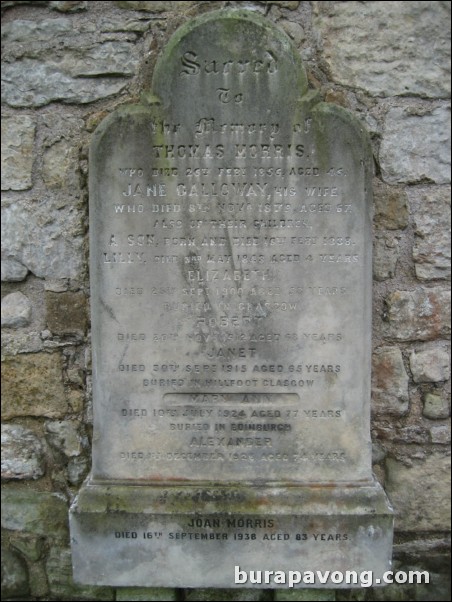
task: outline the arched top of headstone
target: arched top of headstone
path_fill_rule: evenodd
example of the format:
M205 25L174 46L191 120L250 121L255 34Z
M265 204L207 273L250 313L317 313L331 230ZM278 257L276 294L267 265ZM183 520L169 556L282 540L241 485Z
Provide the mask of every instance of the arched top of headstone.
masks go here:
M154 74L152 88L165 107L171 106L178 116L189 108L192 117L194 107L200 116L216 107L222 115L233 114L237 116L246 111L259 109L259 98L262 102L262 116L268 116L273 111L290 110L295 102L306 93L308 87L306 73L300 58L288 37L258 14L244 10L222 10L203 15L190 21L174 34L157 63Z

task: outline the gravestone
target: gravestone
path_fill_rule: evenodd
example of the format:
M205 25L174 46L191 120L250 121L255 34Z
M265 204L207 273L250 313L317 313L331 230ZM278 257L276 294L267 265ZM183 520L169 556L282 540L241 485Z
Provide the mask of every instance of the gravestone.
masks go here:
M234 587L234 566L244 570L374 570L377 577L391 566L392 512L385 495L372 476L369 426L371 310L371 191L372 159L368 139L361 125L344 109L322 102L308 87L303 65L287 37L260 16L250 12L224 10L193 19L173 36L156 65L151 91L143 94L141 104L118 108L95 131L90 154L90 217L94 422L92 472L70 511L74 577L85 584L127 586Z

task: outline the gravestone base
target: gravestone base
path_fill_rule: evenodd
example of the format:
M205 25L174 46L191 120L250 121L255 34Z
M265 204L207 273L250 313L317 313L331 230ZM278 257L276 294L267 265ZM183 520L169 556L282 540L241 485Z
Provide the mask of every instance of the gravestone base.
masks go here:
M373 585L381 584L383 573L391 569L393 513L385 493L378 483L302 486L225 484L167 485L126 485L104 482L99 484L87 479L71 509L70 522L75 581L86 584L118 586L225 587L287 588L288 583L275 575L275 571L298 571L302 574L319 571L357 571L358 583L339 583L337 578L314 582L299 582L294 587L360 587L359 576L363 571L373 571ZM250 571L261 571L261 583L243 582ZM241 571L238 584L233 581L237 570ZM272 571L267 583L263 571Z

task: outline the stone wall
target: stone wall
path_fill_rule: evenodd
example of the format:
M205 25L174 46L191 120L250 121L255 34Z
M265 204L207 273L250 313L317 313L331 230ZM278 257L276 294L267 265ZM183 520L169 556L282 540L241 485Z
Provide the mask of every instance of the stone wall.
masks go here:
M1 2L3 23L2 116L2 597L7 600L448 600L450 432L450 102L450 2L317 2L277 1L259 2L145 1L82 2ZM347 107L363 121L371 135L375 160L373 434L375 471L393 502L396 515L394 556L396 568L430 570L432 582L429 586L394 585L384 589L299 591L114 589L79 586L72 582L67 520L69 505L90 468L91 406L89 315L87 152L91 136L98 123L119 105L137 101L141 90L149 84L156 57L176 28L196 14L235 5L259 11L288 33L299 50L308 71L310 84L326 101Z

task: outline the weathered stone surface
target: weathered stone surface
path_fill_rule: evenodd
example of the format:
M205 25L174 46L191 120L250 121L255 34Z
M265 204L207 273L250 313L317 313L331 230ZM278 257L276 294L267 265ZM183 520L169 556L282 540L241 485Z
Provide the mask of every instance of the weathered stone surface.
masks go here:
M373 187L375 210L374 222L378 227L393 230L406 228L409 222L408 198L404 188L396 186L390 186L374 177L373 183Z
M79 12L87 9L88 5L88 1L73 1L53 0L49 2L49 7L53 10L60 12L67 13Z
M32 307L28 298L21 292L7 294L2 300L1 307L1 326L15 329L27 326L31 320Z
M44 352L33 354L4 358L1 369L3 390L2 395L2 418L7 420L19 416L44 416L50 418L56 418L63 417L67 409L62 379L62 372L61 359L58 353L49 354Z
M56 448L66 456L69 457L79 456L81 452L82 446L81 437L79 433L79 425L73 421L55 421L46 423L47 439L49 444Z
M417 289L413 291L396 291L389 294L386 300L387 311L385 317L386 321L385 334L399 340L421 340L426 341L438 338L447 338L450 334L450 324L449 320L451 305L451 296L449 291L444 291L438 288L430 289Z
M284 8L291 10L296 10L298 7L300 3L298 0L265 0L262 4L270 5L272 4Z
M383 136L380 149L380 164L384 181L390 184L404 183L431 182L442 184L450 182L450 165L451 161L450 138L450 108L442 107L435 108L429 112L424 112L408 107L402 108L396 107L389 110L386 116Z
M451 443L451 430L449 425L440 425L438 426L434 426L430 428L430 434L432 443L437 444L442 444L446 445Z
M42 175L43 180L47 187L51 189L59 189L63 187L71 174L73 176L78 164L77 149L68 141L63 139L57 142L46 151L43 158Z
M76 293L68 292L57 293L46 291L46 315L47 325L53 334L62 336L74 334L83 336L86 330L87 320L86 297L81 291Z
M107 41L103 43L78 49L67 49L62 58L49 52L44 59L26 57L4 65L2 71L2 101L14 107L40 107L55 101L66 103L88 103L117 94L125 88L128 83L123 79L134 75L138 62L138 55L136 45L121 41Z
M32 184L33 149L36 125L32 116L25 115L15 116L3 117L1 121L1 160L2 164L1 177L1 190L25 190L31 188Z
M395 277L396 268L399 255L398 240L394 237L390 235L380 236L375 237L374 245L373 270L374 278L378 281L382 281Z
M34 433L30 430L17 425L9 424L2 424L1 429L1 448L2 452L1 463L1 477L7 479L37 479L44 475L45 471L45 459L42 446L39 440Z
M336 600L336 590L322 589L316 590L310 589L304 590L289 589L285 590L275 590L274 597L275 602L289 601L298 602L303 601L321 602L325 601L331 602Z
M29 578L30 594L36 598L46 599L43 597L48 596L49 590L47 580L47 576L45 570L44 561L29 563Z
M69 482L74 485L79 485L83 480L87 474L90 468L90 461L86 458L82 456L78 456L70 459L67 465L67 473Z
M436 453L421 461L413 460L411 466L407 466L396 460L389 457L386 461L386 489L396 511L395 529L399 531L412 531L417 532L450 529L450 458Z
M383 347L374 351L372 366L372 391L373 411L377 413L385 413L395 415L403 415L408 411L409 403L408 386L409 378L404 366L402 354L399 348L395 347Z
M282 27L287 34L293 39L295 44L298 46L306 39L306 35L304 30L302 26L298 23L291 21L282 21Z
M413 377L415 383L428 382L439 382L448 380L450 376L450 355L445 351L438 348L418 352L414 351L410 356L410 366Z
M72 21L68 18L60 17L62 18L46 19L36 21L21 19L16 19L4 24L2 28L2 39L3 43L20 43L25 44L31 40L42 42L55 40L57 37L69 35L73 29Z
M447 98L450 93L449 72L450 36L447 24L450 19L450 11L444 2L422 3L385 2L384 14L377 2L314 2L314 26L322 37L323 53L334 81L352 87L362 88L374 96L410 95Z
M28 576L28 572L26 564L22 558L17 554L2 547L1 554L2 559L1 576L1 589L2 599L20 599L20 596L27 596L29 592Z
M60 494L20 489L9 488L2 491L1 496L3 509L2 516L2 527L14 531L27 532L36 535L59 538L67 538L67 514L68 506L64 497Z
M22 330L13 331L4 329L1 334L1 341L2 351L5 356L10 356L25 353L36 353L42 351L46 345L41 338L40 333L34 331Z
M27 533L16 532L14 535L11 535L10 540L11 545L30 561L35 562L41 558L46 548L45 543L45 538L42 536L38 536Z
M187 1L161 1L157 0L151 1L129 0L118 0L113 3L120 8L125 9L159 13L168 11L179 10L185 10L197 3L189 0Z
M114 590L106 587L92 587L75 584L72 577L72 570L71 553L70 549L53 546L50 550L46 565L46 568L51 595L58 599L95 600L114 600Z
M133 601L153 602L160 601L167 601L172 602L178 600L178 597L176 589L162 588L135 588L120 588L116 590L116 601L120 602Z
M83 219L81 211L75 208L75 200L68 195L59 199L48 197L42 200L29 203L20 201L2 208L2 221L1 225L2 239L2 253L11 258L21 263L35 275L42 278L80 278L83 262Z
M221 589L197 588L195 589L185 590L185 600L188 602L193 602L197 601L202 602L218 601L225 602L238 602L243 600L243 602L254 602L272 600L272 592L259 590L241 589Z
M23 281L26 277L28 273L28 269L23 265L17 261L12 259L1 259L1 282L16 282Z
M449 187L418 192L414 191L410 192L410 198L412 202L415 227L415 240L413 248L413 258L415 262L416 275L420 280L437 279L449 279L451 274L451 191Z
M436 394L428 393L424 396L423 405L423 415L430 419L443 419L448 418L450 414L450 410L449 405L447 400Z

